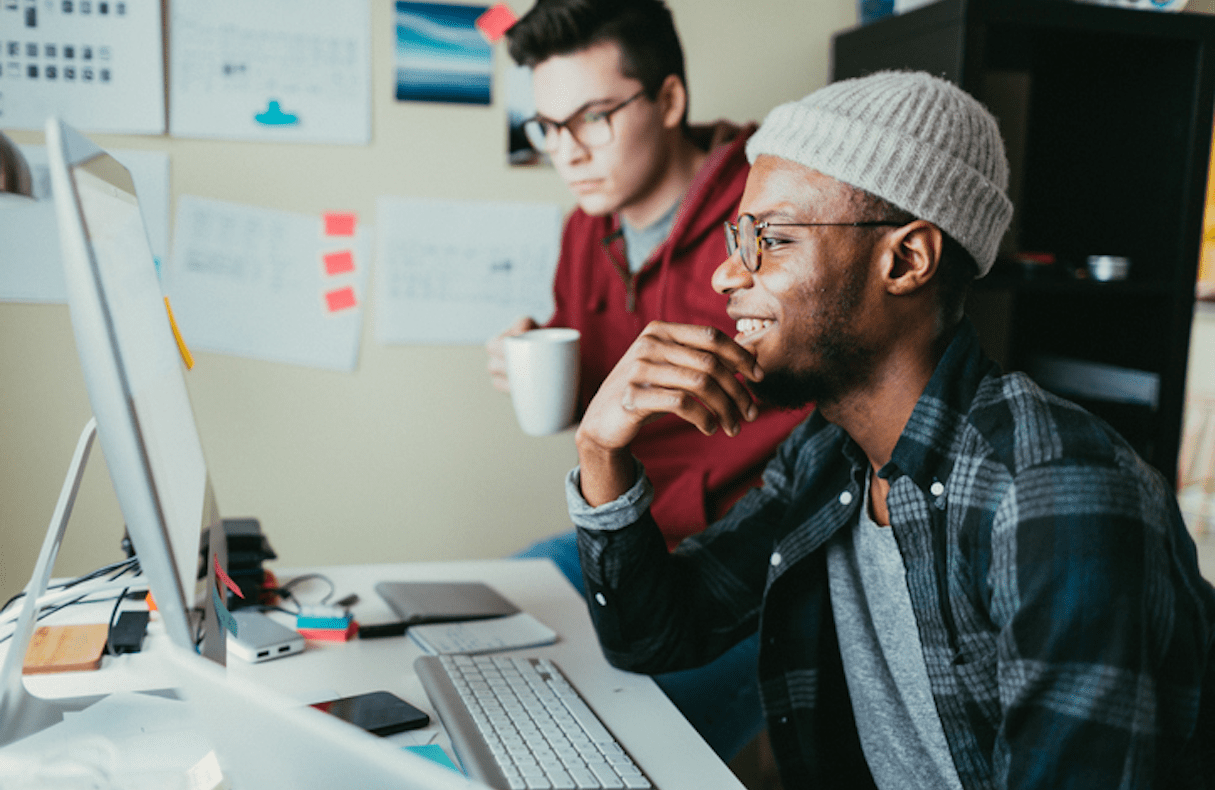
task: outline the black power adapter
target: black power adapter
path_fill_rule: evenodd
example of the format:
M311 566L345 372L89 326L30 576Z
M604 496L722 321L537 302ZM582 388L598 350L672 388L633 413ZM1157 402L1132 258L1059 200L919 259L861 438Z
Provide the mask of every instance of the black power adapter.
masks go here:
M113 655L137 652L141 651L149 616L148 611L123 611L119 616L117 621L111 629L108 642L108 646Z

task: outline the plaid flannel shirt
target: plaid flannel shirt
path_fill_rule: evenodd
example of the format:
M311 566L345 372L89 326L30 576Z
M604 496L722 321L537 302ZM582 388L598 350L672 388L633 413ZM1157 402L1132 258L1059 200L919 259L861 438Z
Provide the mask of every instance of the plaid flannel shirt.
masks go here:
M1065 788L1215 787L1215 589L1199 575L1195 550L1168 485L1111 428L1074 405L1045 393L1023 374L1004 375L983 355L972 325L962 322L880 475L890 482L889 517L901 553L935 705L964 788ZM775 755L787 788L871 787L844 678L828 592L824 544L837 531L855 526L869 464L846 433L815 414L795 430L766 469L763 486L748 493L723 519L668 553L647 509L652 490L644 475L621 499L592 510L581 497L577 468L566 482L579 540L591 611L606 656L616 666L652 674L703 664L758 628L761 693Z

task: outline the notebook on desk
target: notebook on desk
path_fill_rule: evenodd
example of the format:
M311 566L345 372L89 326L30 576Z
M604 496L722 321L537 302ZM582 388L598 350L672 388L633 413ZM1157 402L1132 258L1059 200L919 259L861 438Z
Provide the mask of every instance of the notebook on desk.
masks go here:
M225 669L177 646L167 645L160 651L196 715L198 727L213 745L225 776L233 790L299 790L355 787L366 790L467 790L485 787L426 758L403 750L391 743L249 680L227 674Z
M472 621L422 624L409 628L408 636L424 650L431 655L456 654L470 655L547 645L557 642L557 633L525 611L513 615Z

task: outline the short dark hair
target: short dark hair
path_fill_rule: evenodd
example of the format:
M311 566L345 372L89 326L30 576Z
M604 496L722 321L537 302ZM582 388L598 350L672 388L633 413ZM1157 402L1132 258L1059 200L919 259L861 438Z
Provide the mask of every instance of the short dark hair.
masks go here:
M951 327L961 319L966 298L978 272L978 266L972 255L949 234L942 230L943 243L936 275L939 316L943 328ZM914 215L863 189L853 187L854 204L865 220L887 220L909 223L917 219Z
M533 67L555 56L572 54L606 41L616 42L621 52L621 71L623 75L640 81L648 98L655 100L666 78L674 73L687 89L683 52L670 11L663 0L537 0L536 5L507 31L510 55L518 65Z
M938 283L938 301L943 327L951 327L962 318L966 299L978 273L978 266L974 258L963 246L947 233L942 232L943 245L937 273Z

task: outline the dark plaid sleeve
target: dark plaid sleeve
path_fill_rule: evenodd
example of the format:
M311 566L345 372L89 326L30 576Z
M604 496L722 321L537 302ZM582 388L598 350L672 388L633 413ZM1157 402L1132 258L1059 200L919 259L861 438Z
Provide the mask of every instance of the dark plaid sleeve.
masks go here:
M578 469L567 479L567 497L576 527L590 611L607 659L618 667L655 674L705 664L756 629L773 534L783 526L797 453L799 428L764 471L764 486L751 491L723 518L704 533L686 539L676 552L670 553L648 509L645 479L615 502L591 510L578 493Z
M1113 462L1104 464L1059 461L1030 466L1018 472L1000 505L992 526L992 615L998 627L998 693L1003 717L993 750L993 773L1000 788L1130 788L1156 786L1194 728L1209 628L1188 590L1178 590L1172 553L1185 532L1168 491L1128 453Z

